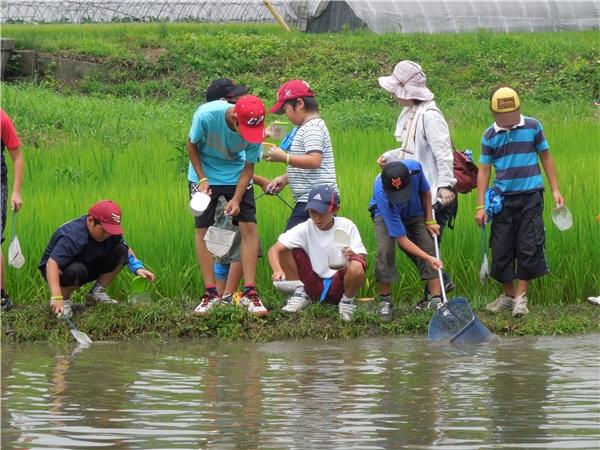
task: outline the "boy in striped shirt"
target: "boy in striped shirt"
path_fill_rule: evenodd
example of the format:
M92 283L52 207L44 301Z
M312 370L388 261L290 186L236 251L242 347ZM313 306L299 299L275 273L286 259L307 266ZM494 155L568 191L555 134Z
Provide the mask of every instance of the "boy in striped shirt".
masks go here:
M284 114L297 127L288 153L278 147L273 147L265 161L286 163L287 172L275 178L267 187L267 191L274 194L280 192L287 183L289 185L296 204L286 226L286 231L310 218L306 207L310 191L315 187L325 185L332 186L335 191L339 192L337 185L333 150L330 135L324 120L319 115L319 107L314 93L307 82L303 80L290 80L283 84L277 92L277 101L270 110L271 113Z
M526 292L530 281L549 272L544 251L545 231L542 215L543 209L543 181L538 161L539 157L549 183L554 201L559 208L565 203L559 190L555 166L539 120L521 115L519 97L511 87L500 85L493 90L490 99L490 105L495 121L483 134L477 187L478 197L475 219L480 226L485 226L488 220L484 200L490 177L492 164L495 171L493 189L502 199L502 209L494 214L491 228L490 245L492 252L491 276L503 285L503 293L485 308L494 313L511 308L513 317L528 315Z

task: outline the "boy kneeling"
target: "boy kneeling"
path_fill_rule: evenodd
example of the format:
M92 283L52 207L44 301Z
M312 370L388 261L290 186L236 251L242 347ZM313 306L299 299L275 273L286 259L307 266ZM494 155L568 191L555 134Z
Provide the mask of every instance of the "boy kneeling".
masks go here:
M279 236L278 241L269 249L268 256L270 265L273 271L272 280L276 282L288 281L290 283L280 283L292 287L293 291L282 309L287 312L296 312L306 307L314 300L338 305L340 317L345 321L350 321L355 310L354 297L364 282L366 267L366 251L357 228L350 219L334 216L339 211L340 199L333 187L321 184L310 191L306 208L310 216L309 220L297 225ZM328 253L340 250L343 255L342 262L348 264L343 268L336 270L333 261L329 262Z
M144 268L143 264L138 260L123 238L123 231L121 225L121 209L114 201L102 200L91 206L87 214L60 226L53 235L38 266L43 277L47 280L51 295L50 308L59 317L72 315L71 295L82 285L92 281L97 281L86 297L86 305L90 306L100 303L114 304L118 302L108 295L105 289L114 279L127 263L131 272L154 282L155 275Z

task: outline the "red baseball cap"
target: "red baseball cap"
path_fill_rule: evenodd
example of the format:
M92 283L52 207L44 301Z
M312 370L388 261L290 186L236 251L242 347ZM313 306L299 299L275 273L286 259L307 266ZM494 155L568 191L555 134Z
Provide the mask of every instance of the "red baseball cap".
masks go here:
M234 112L238 122L240 135L247 141L251 143L261 143L264 139L264 134L266 110L262 101L257 97L253 95L244 95L238 99L234 108Z
M270 110L270 113L281 114L283 105L286 101L296 99L302 97L314 97L315 93L311 89L308 83L303 80L289 80L282 85L277 92L277 101Z
M99 221L106 232L111 235L119 235L124 234L121 225L121 210L118 204L110 200L101 200L90 207L87 214Z

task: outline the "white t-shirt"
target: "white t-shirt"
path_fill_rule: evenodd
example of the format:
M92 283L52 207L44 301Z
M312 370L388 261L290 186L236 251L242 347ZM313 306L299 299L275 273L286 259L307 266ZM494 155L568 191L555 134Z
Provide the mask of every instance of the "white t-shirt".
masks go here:
M317 228L312 219L306 221L297 225L279 236L278 241L288 249L299 248L303 249L309 257L314 272L322 278L328 278L334 276L336 271L329 268L328 264L327 255L329 249L336 245L334 238L335 230L340 229L346 232L349 237L349 246L354 253L367 255L367 251L363 244L358 230L356 226L351 220L341 217L334 217L334 225L328 230L324 231Z

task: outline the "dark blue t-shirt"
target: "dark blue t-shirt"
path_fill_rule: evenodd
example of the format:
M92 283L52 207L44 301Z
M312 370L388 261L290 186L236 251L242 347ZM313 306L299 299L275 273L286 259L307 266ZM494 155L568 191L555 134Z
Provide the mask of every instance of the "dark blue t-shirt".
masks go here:
M121 235L114 235L101 242L95 240L90 234L86 225L87 214L78 218L64 224L57 229L53 235L46 249L38 266L40 268L44 267L47 263L48 259L51 258L56 261L60 269L63 270L74 261L81 262L88 265L103 259L118 245L122 245L127 246Z

